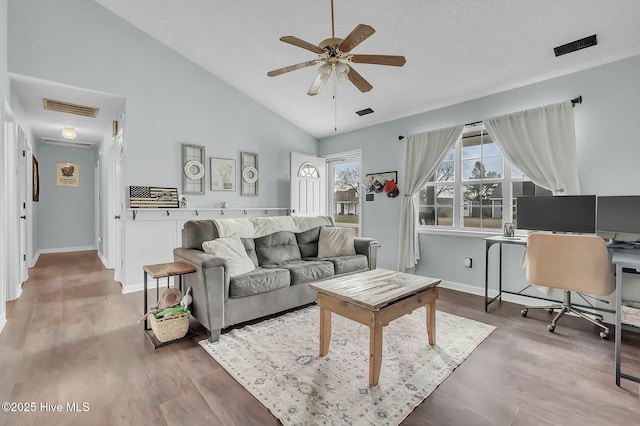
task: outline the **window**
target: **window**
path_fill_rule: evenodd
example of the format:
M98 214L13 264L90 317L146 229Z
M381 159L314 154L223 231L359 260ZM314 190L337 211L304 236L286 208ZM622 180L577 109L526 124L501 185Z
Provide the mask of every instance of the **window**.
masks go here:
M332 215L337 226L353 228L355 237L360 235L360 210L361 212L360 195L362 191L361 184L361 155L359 151L352 153L343 153L336 157L328 158L329 172L329 213Z
M501 230L504 223L511 222L516 223L516 197L526 195L551 195L551 192L536 185L518 169L507 161L484 127L480 125L466 128L455 145L447 155L437 170L419 194L419 225L436 227L443 229L470 229Z

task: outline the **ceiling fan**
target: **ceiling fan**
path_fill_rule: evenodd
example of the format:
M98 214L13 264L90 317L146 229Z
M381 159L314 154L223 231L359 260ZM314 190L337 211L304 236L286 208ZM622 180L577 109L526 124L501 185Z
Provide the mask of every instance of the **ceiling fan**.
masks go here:
M345 39L335 37L333 0L331 0L331 11L332 37L322 41L317 45L305 41L294 36L284 36L279 39L286 43L308 50L317 54L318 58L305 62L281 68L268 72L268 76L272 77L303 68L322 63L318 70L318 74L308 90L307 94L312 96L318 94L321 88L326 84L333 73L338 81L344 81L348 79L353 84L362 92L369 92L373 86L353 68L351 64L356 63L396 66L403 66L406 61L404 56L388 55L352 54L350 51L372 35L375 31L370 25L358 24Z

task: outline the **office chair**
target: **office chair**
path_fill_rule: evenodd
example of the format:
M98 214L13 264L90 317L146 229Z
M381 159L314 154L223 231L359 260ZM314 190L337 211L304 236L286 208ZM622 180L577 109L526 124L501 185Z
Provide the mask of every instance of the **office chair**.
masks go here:
M576 307L571 304L571 292L584 293L599 296L611 294L615 288L615 280L606 243L602 238L595 235L579 235L534 233L528 236L525 265L527 281L534 284L564 290L563 303L539 307L525 306L521 313L525 318L529 309L545 309L551 312L559 308L558 313L547 327L550 332L554 331L558 320L566 313L570 312L579 316L602 328L599 336L605 340L609 334L609 328L602 323L602 316ZM596 316L596 320L587 315Z

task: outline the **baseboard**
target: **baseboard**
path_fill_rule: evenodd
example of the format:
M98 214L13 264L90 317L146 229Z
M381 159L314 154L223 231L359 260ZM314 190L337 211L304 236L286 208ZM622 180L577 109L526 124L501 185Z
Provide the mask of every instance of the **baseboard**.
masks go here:
M124 294L142 291L144 291L144 283L135 283L137 284L122 285L122 293ZM156 280L150 277L149 276L147 286L148 290L155 289L156 285ZM167 283L166 277L160 279L159 288L161 294L164 289L166 289ZM174 286L178 287L178 280L174 281L174 277L170 277L170 286Z
M462 292L482 296L484 297L484 287L479 287L461 283L443 280L440 285L440 287ZM550 303L547 301L528 297L505 293L502 293L501 299L506 302L516 303L516 304L532 306L544 306ZM498 294L498 290L488 289L488 295L491 299Z
M85 246L73 247L59 248L41 249L40 248L39 253L43 254L54 253L73 252L78 251L83 251L96 250L97 248L95 245L93 246Z
M29 268L34 268L39 258L41 253L39 249L33 258L30 265L29 264Z
M98 251L97 254L102 263L106 269L113 269L113 268L109 266L107 261L104 257L100 251Z
M7 322L6 317L5 319L6 314L7 313L4 312L0 313L0 333L1 333L3 329Z

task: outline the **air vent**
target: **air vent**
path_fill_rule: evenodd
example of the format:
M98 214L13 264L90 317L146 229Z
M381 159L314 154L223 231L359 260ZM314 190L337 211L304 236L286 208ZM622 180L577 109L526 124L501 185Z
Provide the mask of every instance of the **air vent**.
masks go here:
M89 142L75 141L71 141L60 139L41 137L41 140L46 143L52 145L81 148L93 148L96 144Z
M45 98L43 99L44 105L44 109L52 111L65 113L78 115L86 117L95 117L100 109L96 107L87 106L76 104L55 100Z
M355 112L360 116L362 116L373 113L374 111L370 108L366 108Z
M556 57L560 56L580 50L586 48L597 45L597 39L595 34L585 38L569 43L554 48L555 55Z

